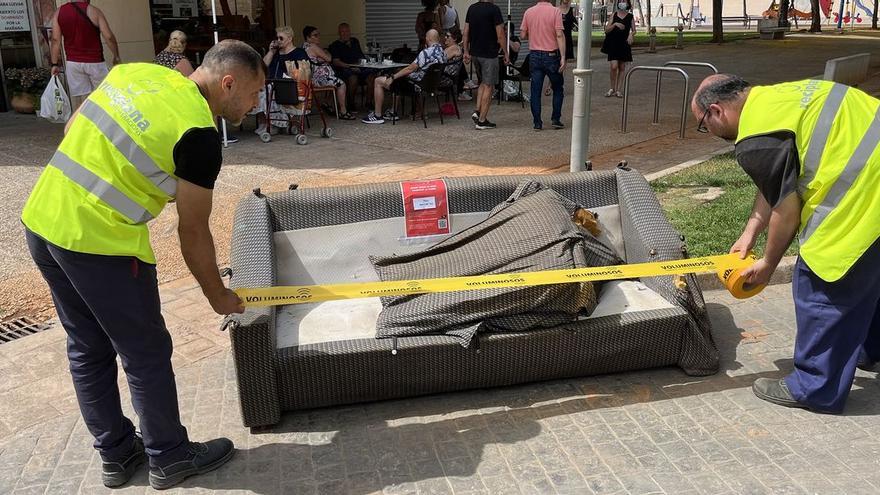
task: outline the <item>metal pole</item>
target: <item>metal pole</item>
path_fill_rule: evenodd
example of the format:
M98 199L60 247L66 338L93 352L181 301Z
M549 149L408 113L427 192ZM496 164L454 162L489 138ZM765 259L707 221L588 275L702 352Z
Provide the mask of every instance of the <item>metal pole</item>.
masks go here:
M592 0L580 0L578 17L579 23L578 31L577 64L574 74L574 96L572 122L572 139L570 159L570 171L575 172L591 169L588 158L589 154L589 140L591 101L591 82L592 72L590 59L592 31Z
M655 88L655 92L654 111L652 123L655 124L659 124L659 110L661 94L662 71L657 71L656 81Z
M216 1L212 0L212 8L213 34L215 46L219 41L218 26L217 22L216 9ZM223 144L224 148L228 147L228 139L226 123L225 119L221 118L221 123L223 139Z

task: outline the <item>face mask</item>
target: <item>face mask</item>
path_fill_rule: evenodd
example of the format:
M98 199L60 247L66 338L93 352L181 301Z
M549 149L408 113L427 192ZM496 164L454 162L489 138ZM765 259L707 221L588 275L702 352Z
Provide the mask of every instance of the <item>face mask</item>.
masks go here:
M621 10L627 10L628 4L624 3L618 3L618 8Z

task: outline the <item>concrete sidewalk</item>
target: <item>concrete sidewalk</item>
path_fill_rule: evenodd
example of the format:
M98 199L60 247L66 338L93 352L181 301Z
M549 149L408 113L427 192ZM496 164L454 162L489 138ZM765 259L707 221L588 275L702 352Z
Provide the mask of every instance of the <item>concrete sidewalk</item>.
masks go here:
M280 425L256 435L241 426L232 361L227 350L188 364L178 359L177 370L182 417L194 440L229 435L240 449L230 463L213 473L192 479L172 493L343 494L649 494L878 493L880 489L880 398L876 376L860 370L844 416L827 416L773 406L754 397L749 387L757 376L782 377L790 368L794 333L790 285L776 285L751 300L737 301L724 292L707 292L708 306L721 356L721 372L712 377L691 377L669 368L323 409L285 414ZM100 461L76 409L72 393L50 396L48 382L37 383L13 376L20 386L0 397L0 493L27 494L151 493L144 470L119 492L100 486ZM64 380L63 336L58 328L0 347L2 362L30 363L29 373L46 368ZM178 346L182 335L176 322L171 327ZM0 367L6 377L9 364Z

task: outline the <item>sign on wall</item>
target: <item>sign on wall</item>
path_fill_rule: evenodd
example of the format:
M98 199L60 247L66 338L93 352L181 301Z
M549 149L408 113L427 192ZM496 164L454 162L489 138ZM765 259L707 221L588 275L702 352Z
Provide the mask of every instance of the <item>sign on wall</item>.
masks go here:
M176 17L198 17L198 0L172 0L173 10L173 15Z
M30 31L30 25L26 3L26 0L0 0L0 32L23 31Z

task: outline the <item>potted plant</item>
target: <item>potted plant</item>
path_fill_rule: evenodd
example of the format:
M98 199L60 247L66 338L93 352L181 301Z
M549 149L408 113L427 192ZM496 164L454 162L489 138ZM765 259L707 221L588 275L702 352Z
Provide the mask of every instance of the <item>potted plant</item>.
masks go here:
M10 68L6 69L4 75L12 95L10 102L12 107L16 112L32 114L39 109L40 94L47 85L50 77L50 70L43 68L32 67L23 69L15 68Z

